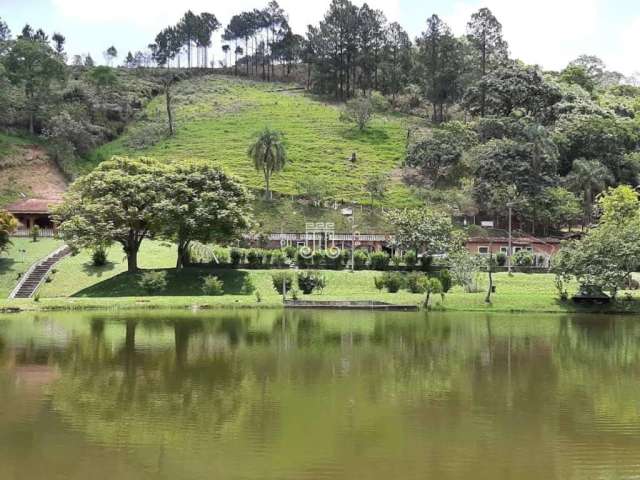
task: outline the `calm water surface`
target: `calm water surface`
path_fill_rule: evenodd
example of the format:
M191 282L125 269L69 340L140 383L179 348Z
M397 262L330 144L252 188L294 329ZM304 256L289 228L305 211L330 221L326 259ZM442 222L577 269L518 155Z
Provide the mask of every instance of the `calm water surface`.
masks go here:
M225 311L202 314L157 312L137 314L85 313L0 316L0 479L426 479L640 479L640 320L633 318L563 316L443 314Z

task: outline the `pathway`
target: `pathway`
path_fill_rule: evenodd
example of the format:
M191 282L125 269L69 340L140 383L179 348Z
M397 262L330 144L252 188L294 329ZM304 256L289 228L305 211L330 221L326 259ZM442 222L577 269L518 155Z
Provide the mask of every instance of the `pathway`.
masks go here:
M46 279L53 266L62 259L71 253L70 248L65 245L56 250L43 259L35 262L21 278L18 284L10 294L8 298L31 298Z

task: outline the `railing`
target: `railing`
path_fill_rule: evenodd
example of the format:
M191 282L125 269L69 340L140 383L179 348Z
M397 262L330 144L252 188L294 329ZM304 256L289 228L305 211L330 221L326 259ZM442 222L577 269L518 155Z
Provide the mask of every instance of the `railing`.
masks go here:
M277 241L281 240L296 241L300 241L318 239L322 238L322 235L316 234L294 233L277 233L268 235L269 240L273 240ZM356 240L370 242L384 242L393 240L393 236L378 234L361 234L355 236ZM341 241L351 241L354 235L350 234L334 234L332 235L328 235L328 240Z
M40 228L38 235L38 237L47 238L51 238L55 236L55 230L51 228ZM30 230L28 229L21 228L12 233L11 236L16 237L31 237L32 235Z

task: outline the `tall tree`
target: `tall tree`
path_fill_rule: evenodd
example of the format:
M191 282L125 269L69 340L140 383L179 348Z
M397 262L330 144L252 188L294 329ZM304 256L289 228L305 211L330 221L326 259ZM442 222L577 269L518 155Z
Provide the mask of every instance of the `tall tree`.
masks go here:
M445 118L444 108L459 99L462 92L460 81L462 66L462 51L460 42L453 35L449 27L436 14L427 20L427 28L418 40L417 73L423 81L421 82L424 95L432 105L432 120L437 123L443 122Z
M478 12L474 13L467 25L467 36L471 44L477 52L479 68L479 75L482 81L488 72L492 71L498 66L504 63L508 57L508 46L502 35L502 26L496 18L488 8L481 8ZM481 87L480 110L480 116L485 117L486 89L483 83Z
M57 54L61 56L62 56L64 52L64 46L66 39L61 33L57 32L53 34L52 39L54 43L54 48Z
M103 56L108 66L111 66L117 57L118 56L118 52L115 46L111 45L103 54Z
M68 243L77 247L90 248L115 242L121 245L127 257L127 268L130 273L138 270L138 253L142 242L152 234L160 232L160 220L162 212L162 201L167 190L166 183L166 167L158 162L148 158L133 159L125 157L115 157L110 160L102 162L95 170L75 181L69 189L62 204L55 212L54 217L59 227L59 232Z
M221 171L204 164L188 163L176 165L168 171L165 184L168 188L164 200L160 203L162 235L174 241L178 247L177 268L183 267L188 259L190 245L194 240L202 243L219 242L229 242L250 225L250 215L249 196L244 187Z
M285 166L287 160L286 149L284 143L282 134L277 131L266 128L260 132L255 140L250 146L248 150L248 156L252 159L255 169L264 175L266 187L265 198L271 199L270 181L273 174L282 170Z
M29 133L35 133L35 121L36 115L40 108L50 102L50 87L53 82L64 82L66 75L65 66L62 60L46 42L24 37L18 39L2 60L9 79L15 85L20 86L24 89L26 100L26 108L28 117Z
M403 87L407 84L410 76L412 65L412 47L410 38L406 31L396 21L388 26L386 30L386 35L383 54L382 69L384 80L384 92L391 93L393 101Z

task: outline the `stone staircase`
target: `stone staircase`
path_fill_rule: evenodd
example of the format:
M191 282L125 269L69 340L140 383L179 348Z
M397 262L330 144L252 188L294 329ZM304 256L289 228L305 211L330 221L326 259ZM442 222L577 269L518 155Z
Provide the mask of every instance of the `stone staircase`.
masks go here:
M53 266L63 258L71 253L70 248L66 245L53 252L48 256L32 265L28 271L23 275L15 289L10 294L9 298L28 298L32 297L45 280Z

